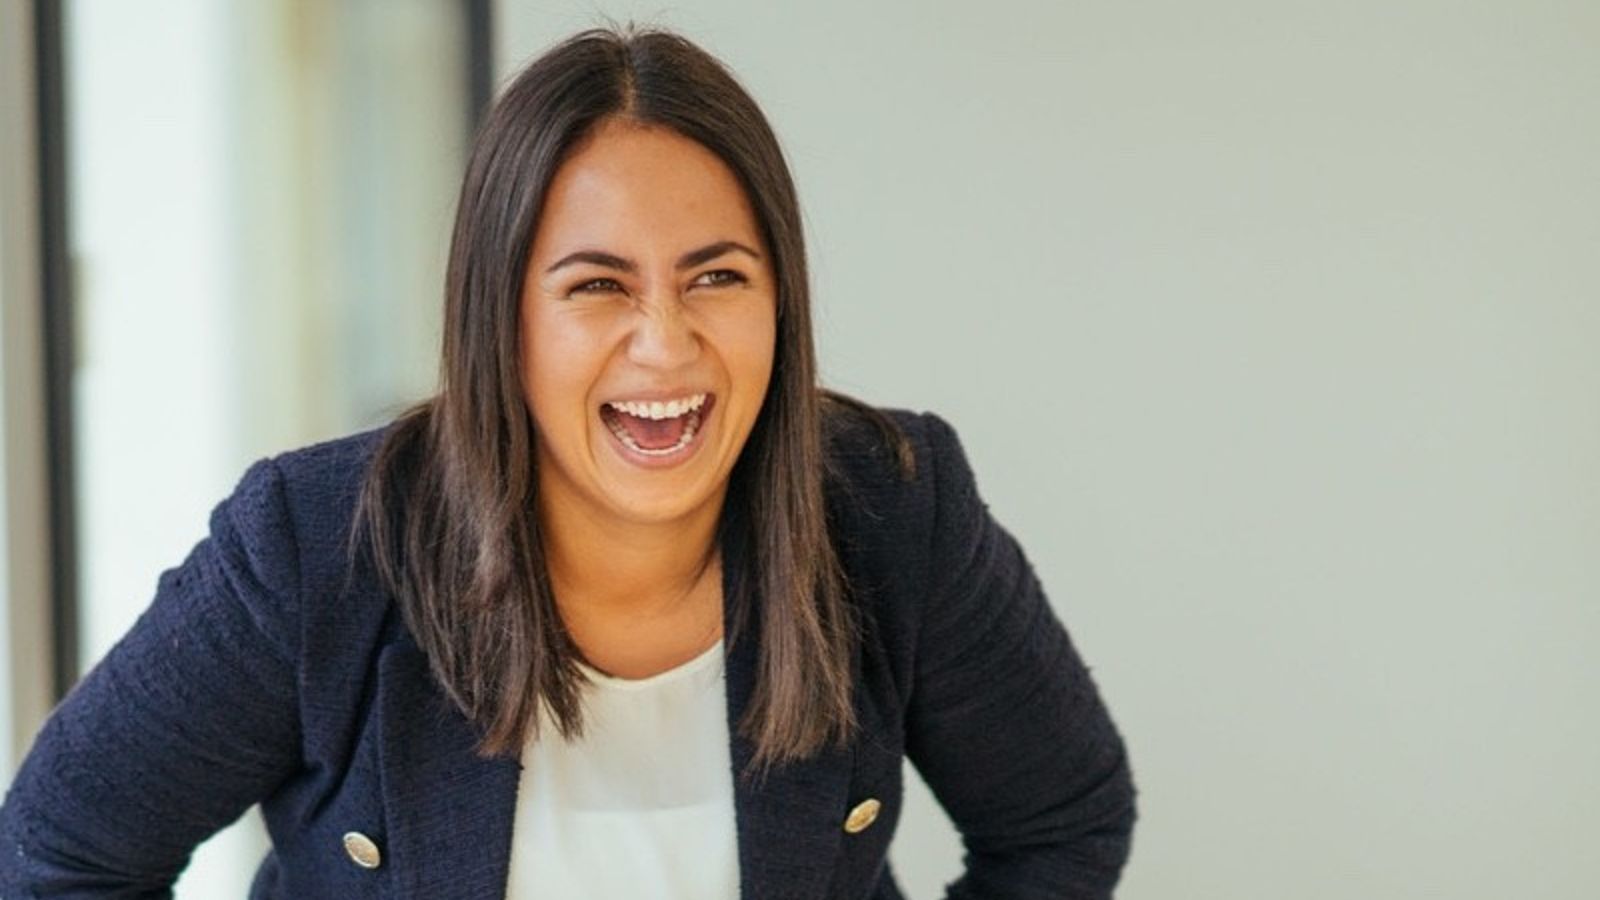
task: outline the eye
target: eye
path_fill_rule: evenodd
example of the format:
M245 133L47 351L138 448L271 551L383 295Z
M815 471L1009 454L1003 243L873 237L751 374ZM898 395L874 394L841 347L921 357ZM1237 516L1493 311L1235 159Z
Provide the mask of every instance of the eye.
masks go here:
M705 286L716 287L745 283L749 280L744 275L734 270L714 270L705 273L698 279L710 279Z
M570 294L587 293L601 293L621 290L621 286L616 280L609 278L598 278L582 282L572 288Z

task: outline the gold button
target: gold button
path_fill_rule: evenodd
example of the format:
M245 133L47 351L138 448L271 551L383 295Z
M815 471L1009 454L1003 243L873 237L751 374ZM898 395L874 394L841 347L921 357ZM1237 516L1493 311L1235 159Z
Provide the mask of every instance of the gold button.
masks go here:
M853 807L844 824L844 829L849 833L857 833L869 827L875 820L881 808L881 802L874 798L870 798Z
M367 836L359 832L352 831L347 833L343 837L343 845L350 859L358 865L367 869L375 869L381 864L381 855L377 844Z

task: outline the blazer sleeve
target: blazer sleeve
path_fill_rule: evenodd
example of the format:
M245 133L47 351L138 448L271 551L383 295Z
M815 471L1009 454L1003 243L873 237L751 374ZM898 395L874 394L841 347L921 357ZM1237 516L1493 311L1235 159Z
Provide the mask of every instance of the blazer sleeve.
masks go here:
M295 671L298 652L298 559L280 475L272 460L252 465L232 495L212 511L209 533L180 565L161 574L153 602L134 625L53 711L21 765L0 812L0 896L7 898L165 898L198 843L235 819L297 768L300 745Z
M988 512L955 431L935 414L924 413L935 497L931 546L931 593L921 626L908 711L906 753L960 832L965 852L965 873L947 887L949 900L1110 899L1128 855L1137 810L1126 748L1085 666L1016 540Z

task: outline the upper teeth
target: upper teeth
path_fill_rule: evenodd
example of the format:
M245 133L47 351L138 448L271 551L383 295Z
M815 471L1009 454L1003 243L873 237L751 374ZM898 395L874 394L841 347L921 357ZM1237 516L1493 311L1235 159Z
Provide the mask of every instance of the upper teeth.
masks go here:
M655 419L675 418L691 411L697 410L704 404L707 394L701 393L687 398L663 402L612 401L609 405L619 410L637 417Z

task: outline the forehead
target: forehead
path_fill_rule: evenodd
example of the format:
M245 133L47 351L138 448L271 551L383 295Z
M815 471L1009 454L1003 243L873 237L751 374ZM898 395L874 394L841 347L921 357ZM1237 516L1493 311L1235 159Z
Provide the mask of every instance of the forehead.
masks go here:
M758 231L751 203L732 169L706 147L668 128L612 120L602 124L583 139L559 166L550 184L535 232L535 256L558 254L578 243L609 244L657 240L675 244L729 238L755 243Z

